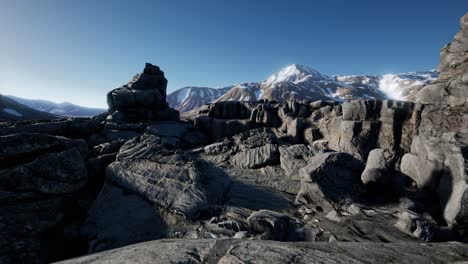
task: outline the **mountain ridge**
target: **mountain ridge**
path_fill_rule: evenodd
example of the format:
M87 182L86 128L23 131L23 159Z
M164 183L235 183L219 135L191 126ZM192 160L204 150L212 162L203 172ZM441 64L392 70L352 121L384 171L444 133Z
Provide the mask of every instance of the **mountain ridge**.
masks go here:
M284 101L294 99L314 101L319 100L331 100L342 101L349 98L358 99L393 99L407 101L414 101L414 96L421 87L437 79L437 72L434 70L417 72L399 73L380 75L325 75L314 69L300 64L291 64L274 73L262 81L240 83L222 88L198 87L194 97L188 92L184 93L183 98L179 95L185 91L196 87L184 87L168 94L168 102L171 107L183 113L193 111L208 103L222 101L256 101L262 99ZM200 94L209 94L210 96L200 96Z
M27 99L11 95L4 95L7 97L19 103L27 106L36 110L52 114L53 115L58 115L68 117L90 117L95 116L102 113L106 111L106 109L86 107L67 102L60 103L56 103L48 100L40 99Z

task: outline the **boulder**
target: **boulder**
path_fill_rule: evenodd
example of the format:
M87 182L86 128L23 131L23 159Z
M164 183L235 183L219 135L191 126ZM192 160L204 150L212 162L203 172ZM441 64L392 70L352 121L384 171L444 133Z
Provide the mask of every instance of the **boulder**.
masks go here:
M284 171L286 176L290 177L293 179L298 180L300 179L299 174L299 170L307 165L308 161L313 155L310 149L306 145L298 144L287 147L279 146L280 159L280 163L281 167Z
M208 142L207 136L202 132L194 127L192 124L178 121L167 121L165 122L158 122L146 128L147 133L163 138L174 147L195 147Z
M434 239L437 227L436 223L429 215L425 214L420 214L410 211L406 210L398 213L398 220L395 226L404 232L421 240L426 241L431 241Z
M421 159L416 155L408 153L403 156L400 166L401 172L410 177L417 184L418 188L425 188L431 190L436 190L438 186L443 168L442 165L437 162L425 159Z
M278 146L271 144L266 145L262 146L251 149L245 150L237 153L231 158L231 162L234 166L242 168L246 168L255 169L263 167L268 165L272 165L279 164L279 157Z
M304 137L304 143L311 145L313 145L313 142L317 140L319 140L323 138L323 136L320 131L320 129L313 127L309 127L304 130L304 134L303 139Z
M388 187L392 180L390 173L391 173L389 166L389 162L384 149L373 149L369 154L366 164L365 168L361 176L361 181L366 185L374 185L380 187Z
M329 204L339 203L349 199L353 199L359 194L360 176L364 168L363 163L346 153L334 152L329 152L316 155L310 159L308 165L299 171L301 179L301 189L296 198L296 202L305 204L310 203L324 207L330 208Z
M164 76L164 73L156 66L146 63L143 73L138 74L127 84L109 92L107 96L107 100L109 108L109 113L108 120L120 122L145 122L161 120L179 120L179 114L176 110L169 108L166 99L167 80Z
M154 207L151 203L136 193L127 190L112 184L106 184L100 192L96 201L88 212L89 216L81 229L81 235L88 240L88 253L98 252L115 248L131 244L165 237L168 231L158 209Z
M287 239L289 226L289 216L276 212L268 210L261 210L251 214L248 219L249 227L254 233L261 234L259 238L266 240L271 240L284 241Z

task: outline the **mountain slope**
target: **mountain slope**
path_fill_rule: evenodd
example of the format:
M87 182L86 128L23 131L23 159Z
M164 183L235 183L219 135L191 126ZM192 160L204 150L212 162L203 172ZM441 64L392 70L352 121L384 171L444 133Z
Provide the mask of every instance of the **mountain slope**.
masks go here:
M190 87L180 89L168 95L168 102L170 106L182 112L188 112L212 101L254 101L262 99L284 101L292 99L316 101L314 100L334 100L341 101L349 98L360 99L384 99L413 100L413 95L419 90L421 86L429 83L437 77L437 73L433 71L383 75L384 76L368 75L340 75L328 76L305 66L294 64L288 66L273 74L264 81L243 83L221 89Z
M17 102L11 98L1 95L0 96L0 122L11 122L27 120L55 119L60 119L60 116L36 110L27 106Z
M70 117L90 117L95 116L102 113L106 111L105 109L93 108L89 108L65 102L66 103L56 103L46 100L26 99L14 96L6 96L22 104L37 110L49 113L55 115Z
M231 89L232 85L228 87L220 88L196 87L185 87L173 92L168 95L166 99L170 107L171 107L182 112L187 112L191 110L199 107L211 102L220 97Z
M430 71L422 72L414 72L398 74L387 74L382 76L380 80L379 87L383 92L387 93L390 98L398 100L402 100L415 101L415 94L424 86L437 79L438 73L434 70Z

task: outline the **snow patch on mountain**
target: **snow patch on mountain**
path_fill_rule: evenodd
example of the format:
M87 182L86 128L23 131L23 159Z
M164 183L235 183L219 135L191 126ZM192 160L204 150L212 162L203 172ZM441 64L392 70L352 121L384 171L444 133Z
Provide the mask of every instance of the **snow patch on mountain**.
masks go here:
M433 71L421 72L415 72L399 74L387 74L382 76L379 83L379 89L385 93L389 98L399 100L408 100L407 96L411 94L413 88L421 87L437 79L437 73L434 69Z
M24 115L15 110L10 108L5 108L3 109L2 110L7 113L18 117L22 117Z

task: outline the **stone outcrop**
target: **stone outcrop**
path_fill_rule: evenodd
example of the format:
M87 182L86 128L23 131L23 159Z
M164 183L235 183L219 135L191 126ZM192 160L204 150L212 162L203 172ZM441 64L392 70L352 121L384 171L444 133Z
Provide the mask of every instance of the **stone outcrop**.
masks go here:
M283 243L272 241L238 240L161 240L137 244L114 250L61 262L65 264L86 264L100 263L105 260L110 263L124 263L129 262L141 264L148 263L221 263L225 264L244 263L338 263L392 263L396 260L403 263L462 263L468 256L468 250L465 244L457 243L433 244L415 243L368 243L350 242L328 243Z
M300 203L311 204L322 206L328 203L332 204L344 202L359 195L360 180L359 176L364 168L361 162L347 153L331 152L315 155L309 162L308 165L300 170L301 182L301 189L295 200Z
M77 192L83 190L87 182L87 173L85 160L87 155L87 147L84 140L73 140L61 137L39 134L15 134L6 136L0 136L0 199L0 262L7 263L32 263L42 261L46 262L63 257L67 257L66 252L58 252L54 250L63 247L61 240L70 235L67 231L78 231L69 220L71 210L79 211L79 207L74 204L78 196ZM79 214L75 214L76 218L79 218Z
M160 70L157 66L147 63L144 69L143 73L138 74L127 84L119 88L110 91L107 96L107 101L109 108L109 115L108 119L114 121L141 122L175 120L179 120L179 112L169 107L166 101L166 96L167 80L164 76L164 72Z
M418 101L426 104L421 115L421 123L418 129L418 134L413 140L411 147L411 153L405 155L401 165L401 171L415 180L419 187L424 187L436 194L443 209L443 215L449 226L459 229L466 229L468 225L468 173L467 152L468 136L468 65L467 61L468 43L468 13L460 21L461 29L456 35L453 41L442 49L438 70L439 76L436 81L420 90L416 95Z

